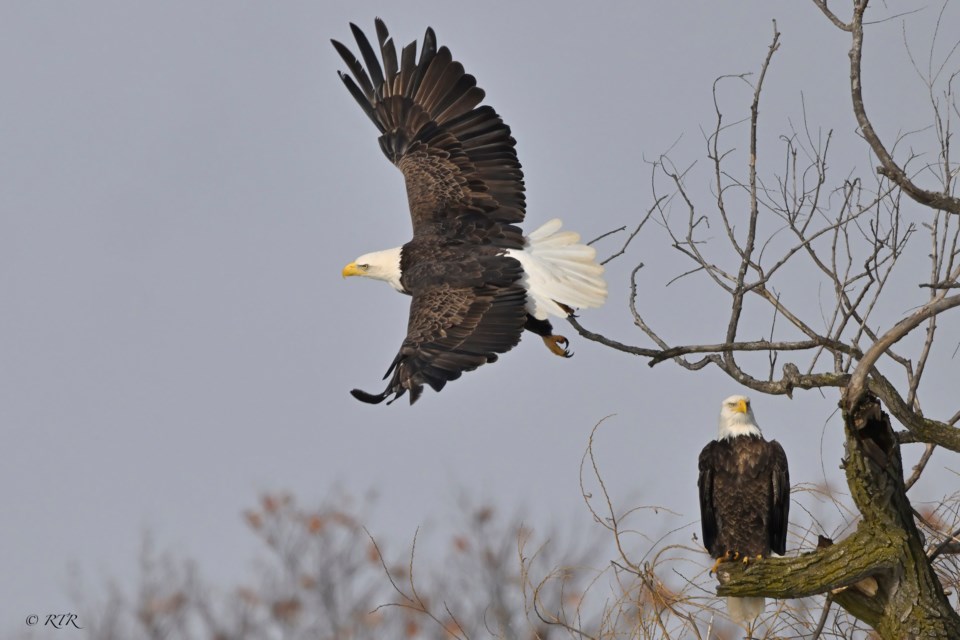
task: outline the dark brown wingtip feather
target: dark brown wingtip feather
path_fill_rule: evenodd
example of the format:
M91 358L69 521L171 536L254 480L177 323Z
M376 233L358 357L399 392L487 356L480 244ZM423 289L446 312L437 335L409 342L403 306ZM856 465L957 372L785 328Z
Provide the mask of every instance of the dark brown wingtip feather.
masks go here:
M367 70L374 87L379 88L384 82L383 72L375 52L363 31L353 23L349 23L359 48Z
M335 39L331 39L332 44L347 66L350 72L363 90L368 102L373 99L373 87L367 74L360 62L347 47ZM342 79L344 74L338 71Z
M363 402L370 404L379 404L383 402L389 394L390 390L389 389L379 394L372 394L359 389L352 389L350 392L353 397Z
M395 81L398 70L397 54L394 42L389 33L385 24L382 19L378 18L375 21L377 37L383 61L386 80L385 90L381 91L383 95L392 95L396 92Z
M423 48L426 49L436 50L436 35L432 27L428 26L425 31Z
M394 396L387 401L388 406L403 396L408 391L404 387L391 383L384 391L378 394L372 394L359 389L354 389L350 391L351 395L358 400L370 404L379 404L392 395ZM410 390L410 398L409 402L411 406L419 399L423 391L423 385L413 385Z
M416 65L414 61L416 53L416 41L404 46L401 52L399 87L403 89L403 94L407 97L412 97L413 93L412 86L410 79L416 71Z
M437 44L435 32L433 31L432 27L428 27L425 32L423 45L421 49L419 60L417 65L421 75L436 54L437 50Z

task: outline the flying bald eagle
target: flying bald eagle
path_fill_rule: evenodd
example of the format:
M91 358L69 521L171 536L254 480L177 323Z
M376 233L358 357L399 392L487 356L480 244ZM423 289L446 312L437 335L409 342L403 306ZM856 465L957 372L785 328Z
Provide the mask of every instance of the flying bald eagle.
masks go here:
M771 552L784 555L790 502L790 489L787 458L782 447L776 440L767 442L763 437L754 417L749 398L738 394L724 400L720 412L718 438L703 448L699 458L699 489L703 542L712 557L717 559L710 573L715 571L721 562L739 560L746 564L749 560L769 557ZM730 598L726 600L731 618L740 623L750 623L764 610L765 598Z
M383 21L375 20L379 57L361 29L351 24L363 64L341 42L331 41L350 72L339 77L380 132L380 148L404 175L414 235L404 246L363 255L343 268L343 276L362 276L383 280L411 298L407 335L384 378L391 377L385 390L377 395L354 389L352 395L363 402L379 403L392 395L394 401L409 390L411 404L420 396L424 383L439 392L447 382L496 359L518 343L524 328L540 335L553 353L569 357L567 338L555 334L547 316L567 317L577 307L599 307L606 299L606 285L593 248L580 244L578 234L561 230L561 221L554 218L526 237L518 226L525 216L524 181L510 129L490 106L478 106L485 94L445 46L438 49L434 32L428 27L418 58L416 41L402 48L400 57Z

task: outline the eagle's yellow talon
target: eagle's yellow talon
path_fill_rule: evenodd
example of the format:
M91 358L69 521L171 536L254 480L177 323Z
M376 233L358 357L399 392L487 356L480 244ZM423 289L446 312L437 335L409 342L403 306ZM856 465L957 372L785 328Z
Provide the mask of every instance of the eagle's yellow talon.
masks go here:
M709 572L709 575L713 575L718 571L719 565L730 560L730 551L726 551L722 556L718 557Z
M573 355L565 348L569 345L569 341L564 336L554 335L542 336L543 341L549 350L556 355L568 358Z

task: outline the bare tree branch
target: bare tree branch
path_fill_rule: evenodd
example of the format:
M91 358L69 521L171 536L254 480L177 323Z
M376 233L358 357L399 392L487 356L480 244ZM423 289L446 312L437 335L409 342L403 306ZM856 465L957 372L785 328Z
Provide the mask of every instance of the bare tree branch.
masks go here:
M951 196L947 193L939 193L923 189L917 186L894 160L875 131L866 113L862 93L862 78L863 17L868 5L868 0L855 0L854 9L849 31L853 34L850 52L850 74L853 111L865 139L882 164L876 171L882 175L890 179L915 201L922 205L960 215L960 199Z
M893 345L926 320L938 314L955 307L960 306L960 295L948 297L940 297L928 303L890 329L874 343L859 362L847 388L845 402L848 407L852 407L860 401L866 389L866 380L877 361Z

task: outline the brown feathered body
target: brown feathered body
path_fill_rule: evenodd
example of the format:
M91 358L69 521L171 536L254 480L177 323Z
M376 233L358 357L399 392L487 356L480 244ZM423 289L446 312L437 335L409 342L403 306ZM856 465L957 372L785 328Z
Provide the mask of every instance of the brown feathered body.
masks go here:
M712 558L719 558L725 556L768 557L772 552L782 555L785 551L789 504L789 475L785 452L777 441L767 441L756 435L743 435L711 441L702 451L699 458L699 488L703 541Z
M703 542L710 555L719 561L741 559L745 562L785 552L790 502L790 489L787 457L778 441L766 441L756 421L749 397L734 394L721 403L718 437L702 449L699 458L699 476L698 480ZM765 599L761 597L727 597L727 609L732 620L746 625L750 636L750 626L765 608Z

